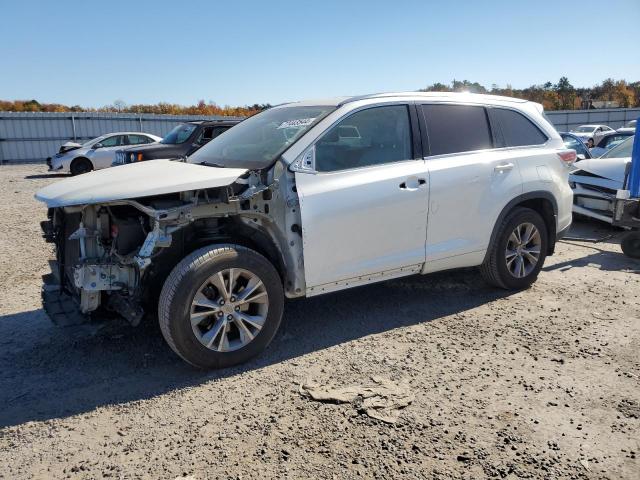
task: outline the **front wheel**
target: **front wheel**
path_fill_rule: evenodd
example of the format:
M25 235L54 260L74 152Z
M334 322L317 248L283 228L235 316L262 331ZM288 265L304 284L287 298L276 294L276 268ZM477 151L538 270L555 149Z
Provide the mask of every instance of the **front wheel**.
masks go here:
M73 177L82 174L87 173L93 170L93 165L89 159L85 158L77 158L72 161L70 167L70 171Z
M523 289L529 287L536 280L546 258L548 235L545 222L537 212L529 208L519 207L508 214L500 226L494 242L490 247L489 255L481 267L481 271L486 281L491 284L506 289Z
M237 245L223 245L199 249L182 260L173 270L163 286L159 303L159 320L162 333L169 346L188 363L200 368L222 368L242 363L260 352L271 342L280 324L283 312L284 296L281 279L275 268L266 258L254 251Z
M624 254L629 257L636 259L640 259L640 231L634 230L629 232L624 235L621 241L621 248Z

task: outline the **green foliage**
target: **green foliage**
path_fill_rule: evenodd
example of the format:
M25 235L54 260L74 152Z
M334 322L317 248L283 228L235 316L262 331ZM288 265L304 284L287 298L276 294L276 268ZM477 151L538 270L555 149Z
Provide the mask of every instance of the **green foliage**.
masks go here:
M589 108L597 101L605 101L616 102L621 107L627 108L632 107L640 107L640 81L629 83L624 80L605 79L601 84L588 88L577 88L572 85L567 77L562 76L555 85L549 81L541 85L535 85L522 89L514 89L510 84L503 88L493 83L489 91L479 83L466 80L460 81L454 79L450 84L435 83L421 90L427 92L456 92L467 91L473 93L488 93L505 96L521 98L543 104L545 110L567 110Z
M116 100L113 104L98 108L87 108L77 105L71 106L41 103L35 100L24 100L6 101L0 100L0 111L27 112L108 112L131 113L166 114L181 115L198 115L207 116L211 115L230 116L250 116L270 107L270 104L256 104L248 106L236 107L227 106L221 107L212 102L206 103L203 99L194 105L186 106L161 102L153 105L141 104L128 105L122 100Z

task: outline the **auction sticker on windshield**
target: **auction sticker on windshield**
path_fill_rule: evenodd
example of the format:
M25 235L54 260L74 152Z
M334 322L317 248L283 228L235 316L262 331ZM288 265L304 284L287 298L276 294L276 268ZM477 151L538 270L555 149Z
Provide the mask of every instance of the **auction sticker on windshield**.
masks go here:
M309 126L315 120L315 116L314 118L307 118L284 121L276 128L280 129L289 128L296 128Z

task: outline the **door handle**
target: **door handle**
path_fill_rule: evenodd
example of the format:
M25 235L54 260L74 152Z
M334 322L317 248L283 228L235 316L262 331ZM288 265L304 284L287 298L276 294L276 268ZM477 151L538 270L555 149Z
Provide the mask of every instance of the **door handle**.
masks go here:
M497 165L494 169L495 172L501 173L509 171L513 169L514 168L514 164L512 163L506 163L508 164L503 164Z
M422 178L420 178L416 179L415 177L411 177L399 185L399 188L404 190L413 191L426 184L426 180Z

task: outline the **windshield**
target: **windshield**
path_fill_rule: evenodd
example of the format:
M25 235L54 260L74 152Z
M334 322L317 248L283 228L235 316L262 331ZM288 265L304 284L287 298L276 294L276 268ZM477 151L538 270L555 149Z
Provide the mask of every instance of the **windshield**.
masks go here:
M633 145L634 137L630 137L615 147L603 154L600 158L622 158L631 157Z
M260 113L240 123L221 135L212 140L189 158L189 163L204 163L216 166L244 168L263 168L268 166L287 148L296 141L314 124L336 108L332 106L284 106L270 109Z
M190 137L193 132L197 127L197 125L191 124L180 124L173 129L162 139L160 143L165 144L180 144L185 142Z
M581 133L588 133L593 131L595 127L589 126L581 126L571 131Z

